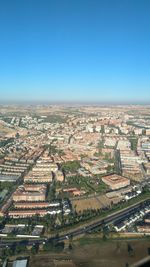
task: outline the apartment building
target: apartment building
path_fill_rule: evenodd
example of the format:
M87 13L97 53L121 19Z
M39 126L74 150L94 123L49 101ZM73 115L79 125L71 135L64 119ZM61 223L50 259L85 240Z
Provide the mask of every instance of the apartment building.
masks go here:
M106 184L113 190L128 186L129 184L130 186L130 180L122 176L115 174L111 174L113 175L109 175L102 177L102 181Z
M46 197L46 191L47 187L44 185L38 185L40 186L32 185L22 185L24 186L19 186L15 192L13 194L13 201L17 202L26 201L45 201Z

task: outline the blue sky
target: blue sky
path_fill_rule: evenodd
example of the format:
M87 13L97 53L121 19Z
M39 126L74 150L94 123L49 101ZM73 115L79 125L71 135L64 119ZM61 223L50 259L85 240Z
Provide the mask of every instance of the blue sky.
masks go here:
M150 102L150 0L12 0L0 0L0 100L18 101L22 100L39 101L72 101L121 102L143 102L145 101Z

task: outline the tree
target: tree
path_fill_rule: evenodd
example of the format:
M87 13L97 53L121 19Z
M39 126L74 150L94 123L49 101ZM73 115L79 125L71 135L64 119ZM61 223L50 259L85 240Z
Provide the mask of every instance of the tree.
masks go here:
M1 258L4 259L5 259L7 255L6 250L6 248L3 248L1 251Z
M73 248L71 243L70 242L68 247L69 249L70 250L74 249Z
M15 136L17 139L20 137L20 134L17 132Z
M64 247L64 242L60 242L56 243L56 244L54 248L55 251L59 252L63 251Z
M35 255L36 254L38 253L39 249L39 244L37 243L38 244L33 244L32 248L31 249L31 253Z
M103 241L107 241L107 237L106 233L103 232Z
M80 167L80 165L79 161L75 160L76 161L69 161L62 164L62 170L64 170L64 171L73 173L77 171Z
M129 256L133 256L134 255L134 251L132 246L128 243L127 246L127 248Z

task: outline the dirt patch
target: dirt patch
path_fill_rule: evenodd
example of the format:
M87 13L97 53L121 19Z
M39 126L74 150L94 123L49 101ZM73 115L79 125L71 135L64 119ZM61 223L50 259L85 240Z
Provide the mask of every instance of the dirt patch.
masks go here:
M130 265L148 256L148 249L150 246L150 240L137 240L139 241L134 240L126 241L128 240L122 241L116 240L114 241L110 240L104 241L98 237L94 239L95 238L85 238L85 237L77 241L73 241L73 249L70 251L65 251L60 254L54 254L50 252L42 255L39 254L34 256L31 256L30 260L29 267L45 267L49 266L54 267L96 267L125 267L128 263L130 267ZM129 245L132 249L132 253L129 253Z
M88 198L86 199L82 199L72 200L72 204L73 208L75 208L77 212L81 211L82 212L83 210L90 209L98 209L112 205L111 204L111 202L118 203L120 201L119 197L117 198L112 198L111 200L104 195L101 196Z
M90 264L90 266L99 267L99 266L104 267L124 267L128 262L129 266L134 263L147 256L148 256L148 247L150 247L150 241L145 240L141 241L105 241L105 242L100 240L96 242L96 244L95 245L92 239L93 243L82 246L80 246L80 245L76 247L72 256L78 267L78 263L86 259ZM132 253L128 253L128 248L129 244L133 250Z

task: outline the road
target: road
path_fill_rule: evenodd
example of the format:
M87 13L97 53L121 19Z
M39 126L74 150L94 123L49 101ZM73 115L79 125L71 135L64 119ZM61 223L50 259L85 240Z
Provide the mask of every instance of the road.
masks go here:
M98 226L107 225L117 220L119 220L130 213L130 215L138 210L139 208L147 203L150 203L150 202L149 198L148 200L144 200L137 204L135 204L128 208L123 209L122 211L114 212L113 214L109 215L104 219L104 218L99 220L99 221L92 223L91 223L87 226L81 227L80 229L69 231L66 233L59 236L56 236L48 240L63 241L70 238L68 237L74 237L79 236L88 232L98 227ZM15 243L20 244L24 241L15 241L1 240L0 247L0 248L8 246L8 247L12 247L14 244ZM42 238L34 240L26 240L26 245L41 244L44 242L46 242L46 239Z

